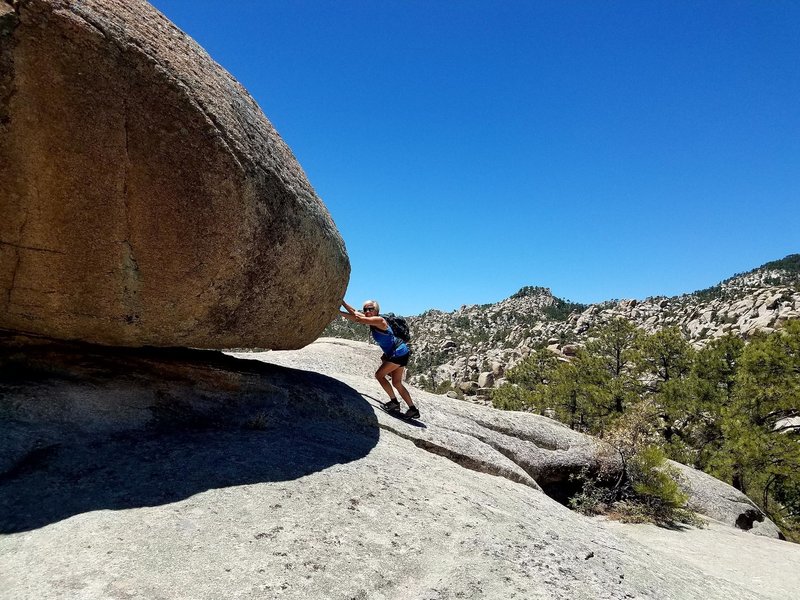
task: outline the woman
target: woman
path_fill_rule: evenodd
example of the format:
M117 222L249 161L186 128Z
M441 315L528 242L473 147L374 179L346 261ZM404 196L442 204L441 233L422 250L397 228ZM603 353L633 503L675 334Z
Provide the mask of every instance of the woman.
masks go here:
M343 316L349 320L370 326L372 337L383 351L381 367L375 373L376 378L391 400L383 406L388 410L400 410L400 405L391 386L399 393L408 406L408 410L403 415L408 418L419 418L420 414L403 382L403 378L410 355L410 350L403 340L395 336L388 322L379 315L379 303L374 300L369 300L363 303L363 312L357 311L343 299L342 305L348 312L339 311ZM391 384L386 380L387 375L391 380Z

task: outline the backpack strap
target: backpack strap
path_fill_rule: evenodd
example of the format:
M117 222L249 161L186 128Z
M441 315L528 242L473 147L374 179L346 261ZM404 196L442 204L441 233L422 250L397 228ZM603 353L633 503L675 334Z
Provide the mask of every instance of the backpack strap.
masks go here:
M377 315L382 317L386 322L388 328L386 332L387 334L390 330L394 341L393 344L393 354L404 342L400 337L395 334L394 329L391 324L390 318L384 315Z

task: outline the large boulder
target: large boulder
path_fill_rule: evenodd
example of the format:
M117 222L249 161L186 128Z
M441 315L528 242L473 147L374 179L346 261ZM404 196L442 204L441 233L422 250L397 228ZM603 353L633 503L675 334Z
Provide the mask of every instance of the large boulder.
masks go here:
M191 39L144 0L24 0L0 5L0 328L55 338L125 346L252 347L299 348L316 338L335 313L349 278L349 263L341 236L288 147L244 88Z
M688 496L687 506L692 510L726 524L755 534L773 538L782 538L783 536L778 527L742 492L708 474L685 465L669 460L669 464L681 473L680 482L681 487Z

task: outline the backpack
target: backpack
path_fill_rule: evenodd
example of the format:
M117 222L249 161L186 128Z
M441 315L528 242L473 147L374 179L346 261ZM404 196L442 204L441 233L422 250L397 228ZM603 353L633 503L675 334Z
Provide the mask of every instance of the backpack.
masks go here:
M403 317L397 316L392 313L388 313L379 316L383 317L391 328L396 338L400 339L404 342L408 343L411 337L409 327L406 321Z

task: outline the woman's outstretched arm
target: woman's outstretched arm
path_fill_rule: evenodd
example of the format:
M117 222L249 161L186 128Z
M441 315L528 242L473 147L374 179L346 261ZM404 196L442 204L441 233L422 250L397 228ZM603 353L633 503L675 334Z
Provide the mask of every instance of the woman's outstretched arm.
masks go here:
M340 314L349 320L363 324L377 327L382 330L387 330L387 325L385 319L379 316L368 317L361 312L356 310L343 299L342 304L348 312L340 311Z

